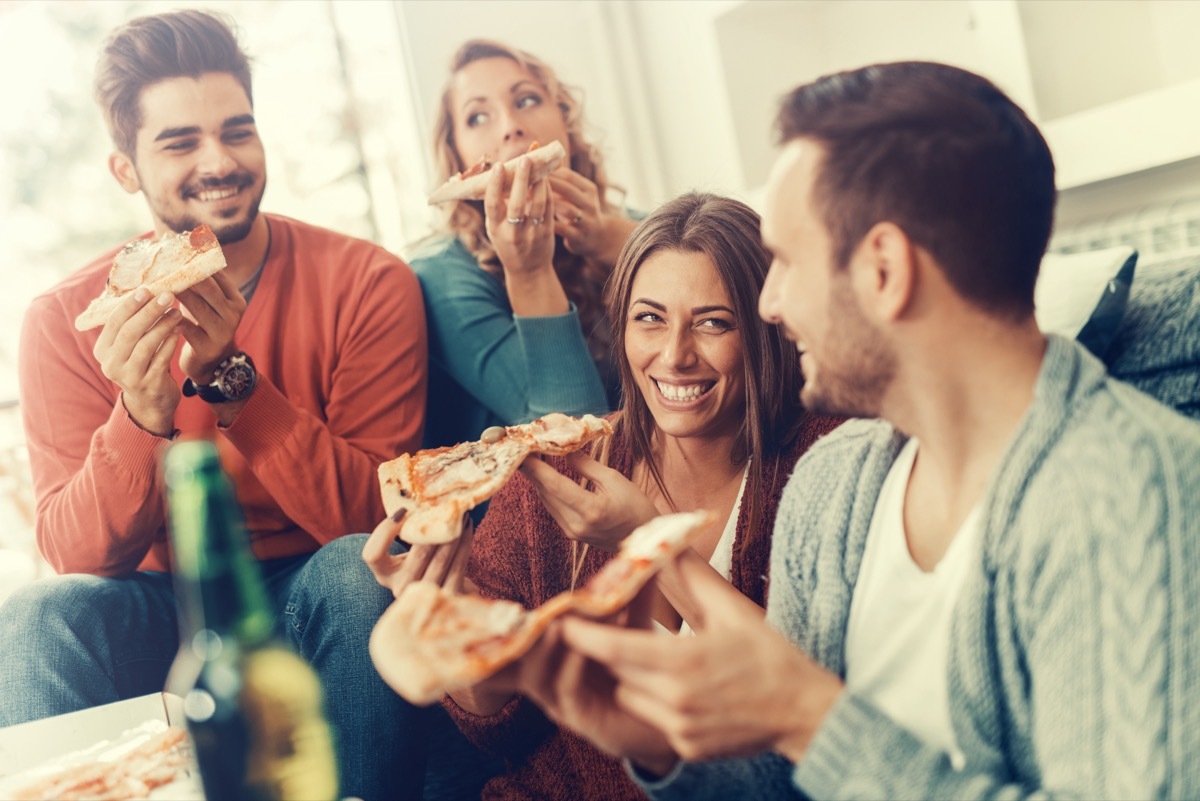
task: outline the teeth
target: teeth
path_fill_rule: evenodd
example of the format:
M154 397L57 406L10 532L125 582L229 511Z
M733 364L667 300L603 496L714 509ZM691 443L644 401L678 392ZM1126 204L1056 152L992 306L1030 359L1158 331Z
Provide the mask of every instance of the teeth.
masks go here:
M207 202L224 199L235 195L239 191L235 188L231 187L223 189L201 191L196 194L197 199Z
M690 400L698 398L707 391L706 385L694 385L682 386L667 384L656 381L657 386L665 398L672 400Z

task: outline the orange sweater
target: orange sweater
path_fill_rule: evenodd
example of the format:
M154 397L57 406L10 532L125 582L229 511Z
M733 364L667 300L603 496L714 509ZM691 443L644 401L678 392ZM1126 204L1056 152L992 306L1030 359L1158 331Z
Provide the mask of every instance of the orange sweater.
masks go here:
M306 553L341 535L371 530L384 515L376 473L379 462L420 447L426 394L427 356L424 311L417 280L402 261L373 244L278 216L268 215L272 240L261 278L238 329L236 342L252 357L259 372L259 385L231 427L218 431L212 409L197 397L182 399L174 422L184 436L214 438L246 516L256 554L263 559ZM135 569L170 570L159 458L166 442L138 428L124 411L119 388L104 376L92 352L101 329L77 332L72 321L102 289L117 248L109 252L34 300L24 320L20 352L21 400L37 504L36 540L43 555L58 572L119 576ZM182 384L177 355L171 371Z

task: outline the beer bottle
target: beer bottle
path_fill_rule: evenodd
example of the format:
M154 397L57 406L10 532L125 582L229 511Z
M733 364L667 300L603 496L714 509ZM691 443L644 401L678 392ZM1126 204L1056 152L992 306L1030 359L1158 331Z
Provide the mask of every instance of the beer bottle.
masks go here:
M323 714L321 684L310 666L275 636L275 616L230 483L220 466L216 447L209 441L189 441L172 446L166 456L167 497L181 635L181 648L169 675L168 689L181 695L206 797L212 801L232 799L337 799L338 779L330 727Z

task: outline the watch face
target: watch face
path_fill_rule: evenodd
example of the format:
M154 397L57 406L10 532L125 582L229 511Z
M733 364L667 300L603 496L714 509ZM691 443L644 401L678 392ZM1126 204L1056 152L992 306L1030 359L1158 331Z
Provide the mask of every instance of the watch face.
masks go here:
M254 387L256 375L254 368L247 363L234 363L227 368L219 380L219 385L222 392L229 400L239 400L246 396Z

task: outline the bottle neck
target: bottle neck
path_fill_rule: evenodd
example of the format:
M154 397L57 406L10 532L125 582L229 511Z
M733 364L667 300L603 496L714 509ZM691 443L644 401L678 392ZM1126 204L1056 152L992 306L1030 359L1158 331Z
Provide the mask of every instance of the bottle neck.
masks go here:
M225 639L233 638L244 648L259 644L273 637L275 619L258 564L250 548L243 520L227 478L215 461L200 466L187 478L175 482L169 491L171 527L182 642L187 642L205 628Z

